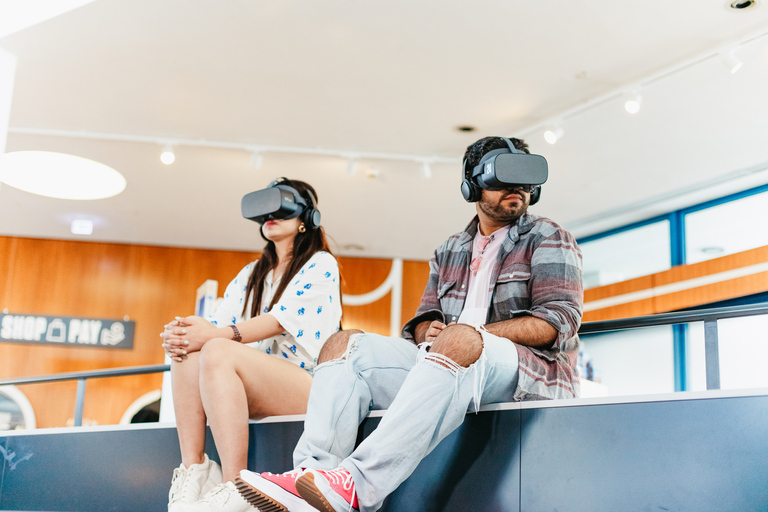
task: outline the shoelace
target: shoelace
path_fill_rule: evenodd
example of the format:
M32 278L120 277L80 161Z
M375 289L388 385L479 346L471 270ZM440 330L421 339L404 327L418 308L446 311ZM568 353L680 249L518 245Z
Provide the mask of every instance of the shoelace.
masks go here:
M179 500L183 496L186 485L189 481L187 477L189 473L188 470L180 468L176 468L173 473L171 489L171 503L174 503Z
M331 479L334 484L341 485L344 490L352 492L349 502L348 512L354 511L353 504L355 498L354 483L352 476L347 470L341 469L335 469L337 470L325 471L325 475Z
M295 479L303 473L305 472L305 469L301 468L297 468L295 469L284 473L276 474L269 472L267 472L268 475L275 476L280 476L297 475L293 478Z
M207 502L212 503L223 504L227 502L229 498L228 488L227 488L226 484L222 483L216 486L199 501L203 502Z
M334 484L340 485L347 491L351 490L355 486L351 475L348 471L344 470L337 469L337 470L326 471L326 475L330 476Z

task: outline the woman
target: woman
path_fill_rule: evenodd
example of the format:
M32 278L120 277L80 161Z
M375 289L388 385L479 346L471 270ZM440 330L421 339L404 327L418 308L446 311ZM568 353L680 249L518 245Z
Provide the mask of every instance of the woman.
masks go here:
M169 512L203 511L208 512L253 510L240 496L232 482L247 465L248 418L305 413L312 379L311 373L324 340L339 329L341 314L340 279L338 265L330 251L322 228L313 224L319 224L314 188L304 182L282 178L269 185L300 195L296 200L307 204L299 217L265 221L260 231L267 243L260 260L246 266L227 287L224 300L210 321L197 317L178 318L169 324L161 335L166 353L171 357L172 389L182 460L181 466L174 471L168 506ZM206 418L211 429L222 464L221 468L204 453Z

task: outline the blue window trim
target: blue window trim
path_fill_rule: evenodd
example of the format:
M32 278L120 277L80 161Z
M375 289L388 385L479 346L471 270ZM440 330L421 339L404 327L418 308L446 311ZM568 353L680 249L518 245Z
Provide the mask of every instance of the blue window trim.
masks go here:
M577 239L577 244L582 244L631 230L647 226L648 225L668 220L671 214L664 214L650 218L605 231L592 235L587 236Z
M609 236L666 220L670 221L670 225L674 223L673 217L678 216L679 218L681 229L677 234L682 237L682 260L674 256L675 248L675 242L672 242L673 251L673 265L678 265L683 263L675 263L674 260L684 261L684 235L685 215L692 213L761 193L768 192L768 183L742 191L687 207L622 226L583 237L577 239L577 243L581 244L593 241ZM676 234L671 232L670 237Z
M583 244L666 220L669 224L670 242L670 263L672 267L685 264L687 259L686 254L685 223L687 215L758 194L768 192L768 184L765 184L667 213L577 239L577 243ZM673 354L675 391L688 391L687 361L688 324L673 325ZM765 294L743 298L751 303L762 302ZM739 299L734 299L726 302L731 302Z
M741 199L764 192L768 192L768 184L765 184L749 189L711 200L678 210L684 215L716 206Z

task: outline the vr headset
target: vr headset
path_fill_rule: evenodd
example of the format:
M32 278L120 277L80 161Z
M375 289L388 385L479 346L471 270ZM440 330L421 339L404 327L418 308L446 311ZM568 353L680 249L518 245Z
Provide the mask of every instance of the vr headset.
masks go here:
M518 187L531 193L530 205L535 204L540 199L541 191L540 185L546 182L548 178L548 166L544 156L528 154L517 149L509 139L503 138L509 148L496 149L486 153L478 164L470 170L465 159L463 163L463 180L461 186L462 195L467 202L479 202L483 190L500 190Z
M269 220L276 220L291 219L299 217L307 229L315 229L320 226L321 220L320 211L316 209L316 199L310 191L308 191L312 204L308 204L295 188L283 183L287 182L287 178L277 178L267 188L246 194L241 200L241 210L243 217L261 224Z

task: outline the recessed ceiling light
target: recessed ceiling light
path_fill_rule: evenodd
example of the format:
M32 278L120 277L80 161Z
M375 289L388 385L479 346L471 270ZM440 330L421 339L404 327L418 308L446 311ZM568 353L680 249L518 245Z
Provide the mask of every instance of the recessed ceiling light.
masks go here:
M465 125L463 126L459 126L456 128L458 131L465 132L472 132L476 130L477 129L473 126Z
M719 254L724 252L724 248L722 247L716 246L713 246L709 247L704 247L700 249L701 252L707 254Z
M71 226L71 233L79 235L91 235L93 232L93 223L91 220L81 219L77 219L72 221Z
M88 200L112 197L122 192L126 186L126 180L119 172L101 163L77 156L59 153L39 151L19 151L3 154L0 163L0 181L10 186L28 192L49 197L77 200Z
M730 7L737 10L740 10L756 6L758 1L754 0L737 0L730 3Z

